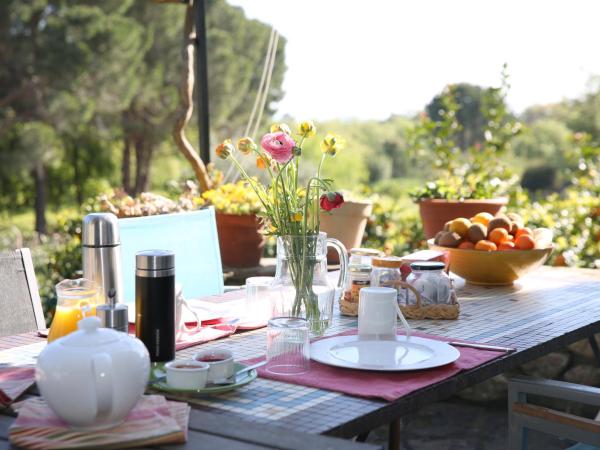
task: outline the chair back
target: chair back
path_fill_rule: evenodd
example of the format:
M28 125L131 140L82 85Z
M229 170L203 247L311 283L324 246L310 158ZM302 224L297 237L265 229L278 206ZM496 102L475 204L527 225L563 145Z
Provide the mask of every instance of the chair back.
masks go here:
M0 253L0 337L34 331L46 329L45 321L32 261L30 250L26 248L4 253Z
M223 277L214 208L210 207L199 211L134 218L119 219L124 290L124 302L130 304L135 303L135 254L141 250L160 249L175 251L175 271L176 283L181 284L186 298L195 298L223 293L224 288Z

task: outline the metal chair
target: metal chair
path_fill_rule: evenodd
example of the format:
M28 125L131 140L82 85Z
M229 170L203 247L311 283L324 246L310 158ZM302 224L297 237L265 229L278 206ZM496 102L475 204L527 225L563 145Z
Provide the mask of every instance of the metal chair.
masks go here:
M16 334L46 329L45 321L30 251L27 247L6 253L0 253L0 337Z
M600 388L591 387L559 381L533 378L519 376L510 380L508 386L509 450L519 450L527 448L527 430L534 430L579 442L570 450L600 450L600 422L531 403L531 395L562 400L596 406L600 407Z

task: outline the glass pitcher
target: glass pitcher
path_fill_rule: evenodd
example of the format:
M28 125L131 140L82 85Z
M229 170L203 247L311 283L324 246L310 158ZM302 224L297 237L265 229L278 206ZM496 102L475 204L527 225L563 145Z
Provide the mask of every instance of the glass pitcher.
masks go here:
M77 323L84 317L95 315L99 292L94 282L83 278L73 280L64 280L56 285L57 299L57 306L48 336L48 343L77 330Z
M334 300L341 295L345 283L348 258L346 249L340 241L327 237L326 233L322 232L313 235L281 236L277 237L277 261L276 274L271 289L272 317L300 317L308 319L311 335L322 335L330 325L333 313ZM339 253L340 273L336 284L331 283L327 271L327 247L332 247Z

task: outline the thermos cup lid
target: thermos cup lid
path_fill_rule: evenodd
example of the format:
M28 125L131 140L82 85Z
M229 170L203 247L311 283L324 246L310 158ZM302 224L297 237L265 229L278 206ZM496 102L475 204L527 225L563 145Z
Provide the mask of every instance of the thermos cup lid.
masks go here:
M155 271L173 269L175 266L175 256L174 252L167 250L146 250L136 253L136 269L143 270Z
M120 244L119 226L117 217L111 213L91 213L86 216L83 221L82 238L84 246L92 247L115 246Z

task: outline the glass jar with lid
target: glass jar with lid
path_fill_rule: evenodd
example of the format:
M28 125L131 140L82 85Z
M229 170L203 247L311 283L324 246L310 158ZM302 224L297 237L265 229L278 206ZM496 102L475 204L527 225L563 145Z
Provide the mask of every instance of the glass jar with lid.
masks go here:
M400 295L403 290L400 286L402 282L402 277L400 269L403 263L401 258L393 256L389 256L385 257L376 257L372 258L372 262L373 268L371 274L371 286L376 287L388 287L395 288L398 292L398 299L400 299Z
M344 294L344 300L350 303L358 304L359 300L359 293L362 288L370 286L371 266L364 264L352 264L348 266L348 273L345 291Z
M380 257L384 254L380 251L375 249L365 248L352 248L350 251L350 255L349 264L367 265L372 266L372 257Z
M421 295L421 306L441 304L456 304L456 295L452 285L452 281L445 271L445 265L443 262L429 261L423 262L415 262L410 264L412 272L405 281L412 286ZM414 293L409 290L404 290L404 302L407 306L416 304L416 297Z

